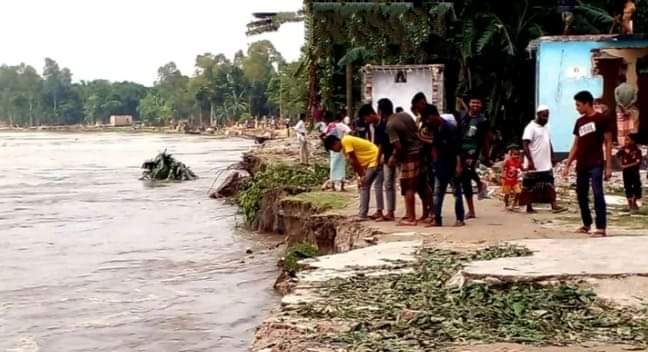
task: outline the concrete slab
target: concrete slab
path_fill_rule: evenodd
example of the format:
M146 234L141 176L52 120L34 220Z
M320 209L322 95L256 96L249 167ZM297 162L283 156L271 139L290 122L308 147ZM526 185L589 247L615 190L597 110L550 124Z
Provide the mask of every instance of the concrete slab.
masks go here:
M535 281L584 277L604 278L630 276L648 276L648 236L634 236L630 237L618 237L575 239L545 239L514 241L510 243L529 248L534 254L528 257L504 258L488 261L479 261L468 264L460 274L466 281L485 279L493 279L507 281Z
M319 295L318 289L327 285L327 281L338 278L348 278L356 275L377 276L398 273L404 273L412 270L412 268L403 267L402 262L412 262L416 260L416 252L422 245L422 241L401 241L397 242L389 242L338 254L319 257L300 261L302 265L306 265L310 268L297 274L298 283L292 292L282 298L282 305L293 305L325 299Z
M314 258L299 262L315 270L307 270L298 274L298 278L300 282L319 282L326 281L337 278L344 278L352 276L360 272L367 274L377 269L384 270L398 267L397 262L402 261L410 262L415 261L415 254L417 249L421 247L423 241L403 241L397 242L381 243L377 245L342 253Z

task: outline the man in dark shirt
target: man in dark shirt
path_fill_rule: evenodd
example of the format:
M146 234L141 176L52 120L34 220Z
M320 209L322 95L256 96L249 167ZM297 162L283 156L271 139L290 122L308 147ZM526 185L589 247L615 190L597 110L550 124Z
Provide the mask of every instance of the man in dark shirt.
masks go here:
M573 133L575 137L563 175L566 178L569 174L569 170L574 159L577 163L576 169L577 175L577 194L583 225L577 232L582 233L589 233L593 222L589 206L589 194L590 182L593 193L596 217L596 228L595 235L606 236L607 218L603 186L603 179L609 180L612 172L612 133L611 120L596 112L593 107L593 95L587 91L582 91L575 95L576 107L581 117L576 121ZM605 156L602 150L605 145Z
M462 166L460 156L460 134L456 127L451 123L443 119L434 105L430 105L422 112L422 124L430 130L433 134L433 145L434 151L432 154L434 158L433 162L435 183L433 207L434 211L434 219L430 226L442 226L443 202L448 186L451 185L454 191L455 203L455 211L456 221L455 226L464 226L464 209L462 195L462 189L460 179L462 172Z
M389 160L388 165L392 167L397 164L400 166L401 176L400 180L401 184L401 191L405 198L406 216L399 224L403 226L416 226L415 201L415 197L419 184L421 143L418 136L418 129L412 116L406 113L399 113L391 116L387 122L386 129L390 144L394 149L393 153Z
M376 134L379 138L380 148L379 152L381 157L384 162L382 178L382 184L386 199L387 212L384 217L384 221L395 221L396 197L395 187L396 175L396 167L392 165L391 167L387 162L391 157L393 153L393 148L387 135L386 127L390 117L394 114L393 103L388 98L383 98L378 101L378 114L380 117L380 122L376 130Z
M368 127L368 131L367 138L378 147L379 151L377 171L378 175L374 183L374 188L376 199L376 213L368 217L378 221L394 221L394 203L389 204L390 207L387 210L387 215L384 214L384 179L383 156L387 157L391 156L391 144L385 149L384 144L390 144L386 132L386 119L383 120L383 116L376 113L370 104L365 104L359 109L358 116L363 123Z
M460 122L461 136L462 140L461 145L461 155L463 171L462 180L463 190L469 210L468 215L465 217L469 219L477 217L476 216L473 198L472 180L478 184L480 198L486 198L486 184L481 181L477 172L477 163L481 155L484 160L488 160L490 151L490 139L489 122L482 113L482 100L478 97L474 96L469 99L469 111L461 117Z

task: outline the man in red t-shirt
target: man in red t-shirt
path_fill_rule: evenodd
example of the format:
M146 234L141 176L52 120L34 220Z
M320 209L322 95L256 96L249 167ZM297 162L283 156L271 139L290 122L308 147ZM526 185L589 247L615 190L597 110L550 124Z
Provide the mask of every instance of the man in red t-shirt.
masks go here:
M593 107L593 95L587 91L582 91L575 95L576 107L581 117L576 121L573 133L575 137L563 175L564 177L568 176L570 167L574 160L576 161L577 183L576 191L580 209L583 226L576 231L580 233L589 233L593 222L589 205L589 194L590 182L593 193L596 218L596 228L595 235L606 236L607 218L603 186L603 179L609 180L612 172L612 131L611 120L596 112Z

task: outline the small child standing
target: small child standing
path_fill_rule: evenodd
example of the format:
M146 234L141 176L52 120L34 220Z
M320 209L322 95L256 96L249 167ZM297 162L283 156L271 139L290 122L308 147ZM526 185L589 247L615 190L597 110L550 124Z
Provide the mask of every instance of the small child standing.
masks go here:
M639 209L637 201L642 198L642 187L640 177L640 166L642 158L642 154L635 141L636 136L630 133L624 140L624 146L618 151L617 156L620 159L623 172L624 187L630 212L637 212Z
M502 172L502 187L501 191L504 197L505 208L509 209L512 211L518 210L519 197L522 191L519 180L521 173L522 165L522 161L520 156L520 152L517 146L511 146L509 149L509 156L504 165ZM510 201L511 196L513 196L512 202Z

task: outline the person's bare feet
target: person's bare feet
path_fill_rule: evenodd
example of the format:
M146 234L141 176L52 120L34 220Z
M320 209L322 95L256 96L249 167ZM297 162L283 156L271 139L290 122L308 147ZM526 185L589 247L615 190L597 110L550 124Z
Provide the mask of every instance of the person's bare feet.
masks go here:
M462 227L466 226L466 225L464 221L456 221L454 225L454 227Z
M476 217L475 213L470 212L466 215L466 219L476 219Z
M427 215L423 215L416 221L420 222L424 222L430 217Z
M442 227L442 224L435 220L431 221L425 225L426 228L437 227Z
M592 233L591 236L592 237L606 237L607 235L607 233L605 229L598 229Z
M383 219L384 217L382 211L378 211L372 215L369 215L369 218L373 220Z
M579 228L575 231L575 233L582 234L589 234L590 232L590 228L585 226L583 226Z
M384 221L386 222L390 222L395 221L395 217L393 213L387 213L383 218Z
M400 226L417 226L417 221L415 220L407 219L403 219L399 221L397 225Z
M356 216L352 218L352 222L365 222L370 220L369 217L366 217Z

